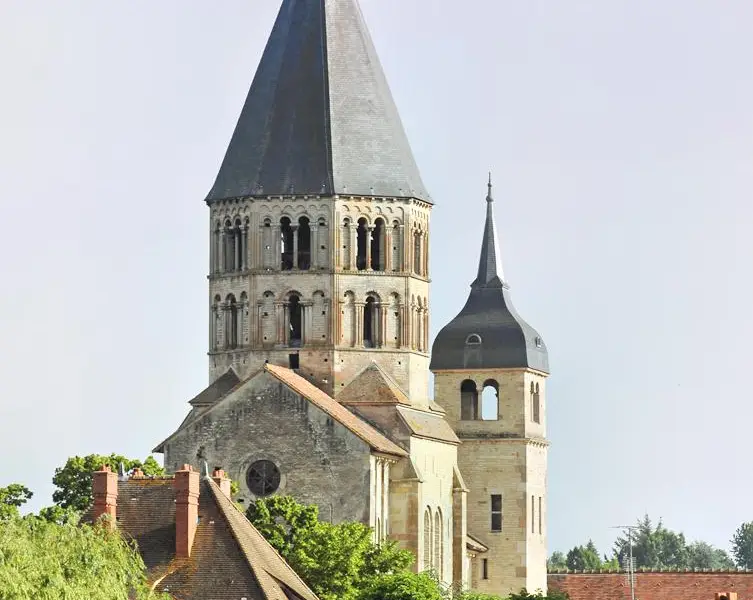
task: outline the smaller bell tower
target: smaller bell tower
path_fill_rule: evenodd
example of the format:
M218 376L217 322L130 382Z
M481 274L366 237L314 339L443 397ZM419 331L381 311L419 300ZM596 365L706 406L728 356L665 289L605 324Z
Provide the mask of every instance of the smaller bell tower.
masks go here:
M547 351L541 336L519 316L512 304L508 286L503 275L494 222L491 177L488 188L486 217L478 272L466 304L459 314L439 332L432 349L431 369L435 377L435 401L447 410L446 418L463 443L458 449L458 466L469 489L467 522L468 533L483 542L489 551L477 555L471 569L472 588L480 592L504 596L524 588L533 593L547 590L546 504L547 500L546 380L549 371Z

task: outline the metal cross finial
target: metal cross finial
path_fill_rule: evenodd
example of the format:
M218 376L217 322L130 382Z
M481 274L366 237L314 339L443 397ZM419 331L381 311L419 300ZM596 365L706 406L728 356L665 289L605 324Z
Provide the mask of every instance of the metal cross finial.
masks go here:
M492 184L491 171L489 172L488 183L488 190L487 199L486 197L487 202L493 202L492 191Z

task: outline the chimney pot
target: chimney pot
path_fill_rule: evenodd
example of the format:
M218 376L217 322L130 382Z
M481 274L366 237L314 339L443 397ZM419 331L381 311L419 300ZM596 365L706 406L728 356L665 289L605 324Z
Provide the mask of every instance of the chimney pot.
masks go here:
M212 477L213 481L217 484L221 491L229 498L231 497L231 480L227 476L223 469L216 467L213 472Z
M93 482L92 486L93 498L93 517L94 521L98 520L104 514L110 516L107 525L110 529L114 529L116 525L118 487L117 476L107 465L103 465L100 470L93 472Z
M198 505L200 481L199 474L188 465L184 465L180 471L176 472L173 484L174 488L176 504L176 556L180 558L186 558L190 557L193 543L196 533L198 518Z

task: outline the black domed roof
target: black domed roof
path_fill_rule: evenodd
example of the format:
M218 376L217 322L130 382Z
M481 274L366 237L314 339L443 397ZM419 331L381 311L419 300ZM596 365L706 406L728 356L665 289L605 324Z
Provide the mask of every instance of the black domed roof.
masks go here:
M472 284L469 298L460 313L438 333L433 345L430 369L434 371L463 369L529 368L549 373L547 350L543 340L536 330L523 320L513 306L508 286L504 281L498 259L499 255L493 215L493 201L490 181L487 199L487 213L477 278Z

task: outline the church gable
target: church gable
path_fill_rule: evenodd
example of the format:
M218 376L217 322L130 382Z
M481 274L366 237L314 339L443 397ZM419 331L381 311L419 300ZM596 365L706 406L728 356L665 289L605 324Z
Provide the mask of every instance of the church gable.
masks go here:
M277 367L267 367L234 388L225 396L199 414L158 447L165 452L165 467L172 472L185 463L199 465L205 460L209 465L223 465L240 489L237 499L245 505L257 498L275 494L293 494L300 501L319 505L323 519L368 521L370 504L371 459L373 451L398 457L407 453L325 394L291 371Z

